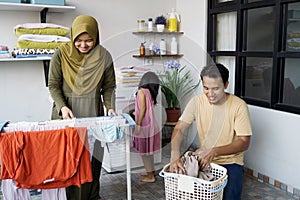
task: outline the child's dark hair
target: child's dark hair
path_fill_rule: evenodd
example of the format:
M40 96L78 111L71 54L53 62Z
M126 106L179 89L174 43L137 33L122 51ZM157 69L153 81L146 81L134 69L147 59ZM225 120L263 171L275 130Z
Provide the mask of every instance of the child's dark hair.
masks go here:
M149 89L150 92L153 100L155 105L156 103L157 105L157 97L159 89L159 84L160 82L158 76L153 72L146 72L142 77L140 82L138 86L138 89L142 88Z
M221 77L224 85L225 85L229 78L229 70L223 65L219 63L215 63L217 64L211 64L204 67L201 72L201 79L203 82L203 77L206 76L210 77L211 78L216 78Z

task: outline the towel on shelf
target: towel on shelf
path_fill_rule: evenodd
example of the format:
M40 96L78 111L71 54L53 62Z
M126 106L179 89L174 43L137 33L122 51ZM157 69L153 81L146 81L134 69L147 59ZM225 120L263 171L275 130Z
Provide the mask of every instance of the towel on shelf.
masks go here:
M62 44L69 42L71 40L67 37L60 36L54 35L48 35L28 34L24 34L19 37L16 46L16 48L22 48L45 49L55 49L61 45Z
M66 36L70 33L70 29L69 28L58 24L48 23L26 23L22 24L19 24L14 27L13 30L16 36L18 37L24 34L30 34L49 35L53 35Z
M4 45L0 45L0 51L8 51L9 50L7 46Z
M0 45L0 58L7 58L11 57L11 55L7 46L3 45Z
M116 68L116 79L117 83L120 83L124 85L125 86L138 86L139 82L140 82L141 78L145 72L150 71L150 69L134 66L126 66L122 67Z
M26 49L20 48L14 48L12 52L12 56L15 58L27 58L44 57L50 57L54 54L56 49L40 49L24 48Z

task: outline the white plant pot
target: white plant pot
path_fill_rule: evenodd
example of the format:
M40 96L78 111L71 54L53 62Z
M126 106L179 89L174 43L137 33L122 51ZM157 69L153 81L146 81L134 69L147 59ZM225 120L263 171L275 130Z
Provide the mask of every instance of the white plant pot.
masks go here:
M163 24L158 24L156 25L157 27L157 32L163 32L164 31L165 25Z

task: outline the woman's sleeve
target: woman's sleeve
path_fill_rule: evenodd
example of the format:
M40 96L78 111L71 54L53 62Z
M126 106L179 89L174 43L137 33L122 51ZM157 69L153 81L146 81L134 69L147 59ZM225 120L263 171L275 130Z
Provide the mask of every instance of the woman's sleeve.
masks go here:
M56 51L52 57L50 63L49 75L48 82L48 86L52 99L53 99L57 109L57 112L60 113L61 108L66 105L65 100L63 93L62 87L63 79L62 71L61 66L61 59L60 52L61 51L57 50Z
M116 110L115 109L115 90L116 86L115 73L113 61L110 53L107 50L106 63L106 68L104 72L104 77L102 89L102 93L104 102L104 104L107 110L112 109Z

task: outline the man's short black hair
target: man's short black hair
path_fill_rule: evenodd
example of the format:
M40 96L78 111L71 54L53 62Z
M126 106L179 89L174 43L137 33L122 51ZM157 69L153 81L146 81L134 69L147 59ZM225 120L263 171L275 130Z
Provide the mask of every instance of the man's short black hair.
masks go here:
M201 79L203 82L203 77L206 76L210 77L211 78L216 78L221 77L224 85L225 85L229 78L229 70L223 65L219 63L214 63L216 64L210 64L204 67L201 72L200 77L201 75Z

